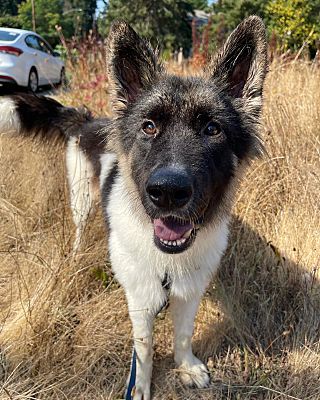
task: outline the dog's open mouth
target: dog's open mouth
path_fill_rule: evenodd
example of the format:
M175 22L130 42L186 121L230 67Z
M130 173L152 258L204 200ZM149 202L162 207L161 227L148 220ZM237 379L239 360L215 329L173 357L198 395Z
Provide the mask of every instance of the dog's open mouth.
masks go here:
M179 253L184 251L191 245L195 238L196 234L196 229L194 223L190 221L183 221L173 217L167 217L165 218L159 218L153 220L154 230L154 239L155 243L160 250L164 252L171 253Z

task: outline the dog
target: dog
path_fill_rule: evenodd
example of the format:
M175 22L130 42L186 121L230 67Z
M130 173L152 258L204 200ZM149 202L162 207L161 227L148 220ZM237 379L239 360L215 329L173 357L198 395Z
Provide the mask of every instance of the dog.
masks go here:
M202 296L212 277L216 272L228 242L228 224L235 192L242 175L252 159L262 154L263 148L259 133L263 86L268 67L265 27L260 17L252 16L244 20L231 34L224 45L212 59L201 75L186 77L172 75L167 72L149 43L143 39L124 21L113 22L107 41L107 71L111 89L110 95L114 114L114 118L94 118L88 110L65 107L55 100L41 96L22 94L5 97L0 100L0 132L42 137L45 141L58 136L66 140L66 161L73 216L76 227L75 250L79 248L82 234L96 198L100 195L107 228L110 259L116 278L124 288L133 330L133 340L136 357L135 391L129 394L135 399L149 400L152 371L152 333L155 316L169 300L174 329L174 359L179 369L184 384L201 388L209 386L209 375L205 364L193 354L191 343L195 316Z

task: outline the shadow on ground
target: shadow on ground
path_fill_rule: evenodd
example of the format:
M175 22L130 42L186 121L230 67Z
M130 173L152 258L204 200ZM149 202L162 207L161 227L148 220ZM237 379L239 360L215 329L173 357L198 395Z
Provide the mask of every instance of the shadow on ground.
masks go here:
M194 345L195 353L203 360L207 362L211 372L212 386L206 390L187 390L177 383L176 374L168 373L168 369L173 367L172 354L163 357L156 357L154 372L154 381L153 392L156 399L163 398L165 392L158 389L163 387L163 381L167 381L174 399L217 399L269 399L274 398L287 399L319 399L320 389L319 352L313 351L320 339L320 285L316 275L316 267L311 271L287 258L272 244L246 224L235 218L232 225L229 247L223 259L218 275L206 294L200 315L201 332L196 330ZM161 371L161 375L157 375L157 369Z

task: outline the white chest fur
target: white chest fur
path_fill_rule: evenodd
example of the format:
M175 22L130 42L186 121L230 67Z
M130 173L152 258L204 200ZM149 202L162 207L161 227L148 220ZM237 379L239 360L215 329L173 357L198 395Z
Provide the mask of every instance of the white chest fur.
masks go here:
M159 291L159 284L167 272L172 280L171 295L187 299L202 293L219 266L220 259L227 246L228 232L228 218L218 224L199 230L195 241L191 247L181 254L167 254L160 251L153 242L153 228L152 224L146 215L139 200L134 200L128 192L123 178L118 175L111 190L106 211L110 228L109 235L109 248L112 267L119 282L132 293L134 291L138 295L143 296L153 290L155 294Z

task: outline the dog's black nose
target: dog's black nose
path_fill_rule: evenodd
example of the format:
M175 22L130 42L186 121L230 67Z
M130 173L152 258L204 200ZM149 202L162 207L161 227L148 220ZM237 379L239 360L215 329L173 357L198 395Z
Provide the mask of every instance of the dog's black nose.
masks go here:
M191 198L193 191L192 182L186 171L175 167L162 167L153 172L147 181L146 190L152 202L158 207L169 210L172 209L180 208L187 204Z

